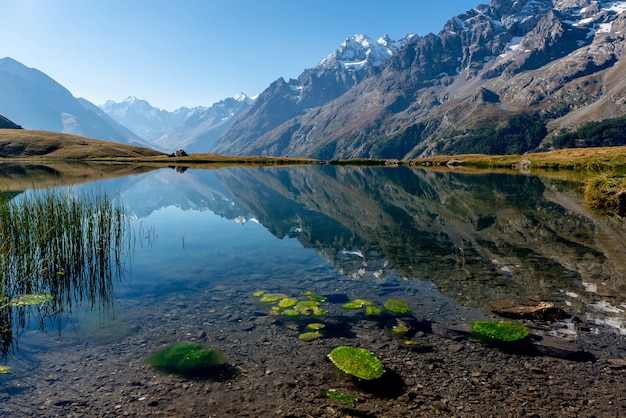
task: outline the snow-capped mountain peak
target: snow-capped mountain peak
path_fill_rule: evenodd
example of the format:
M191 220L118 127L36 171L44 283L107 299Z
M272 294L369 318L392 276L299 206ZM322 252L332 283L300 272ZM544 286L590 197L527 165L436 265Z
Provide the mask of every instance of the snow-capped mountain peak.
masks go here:
M418 35L413 34L409 35L398 41L394 41L385 35L375 41L363 34L356 34L345 39L339 47L320 62L316 67L335 68L340 66L345 69L359 69L375 67L380 65L387 60L404 45Z
M242 92L241 92L237 94L232 98L239 102L251 103L253 100L244 93Z

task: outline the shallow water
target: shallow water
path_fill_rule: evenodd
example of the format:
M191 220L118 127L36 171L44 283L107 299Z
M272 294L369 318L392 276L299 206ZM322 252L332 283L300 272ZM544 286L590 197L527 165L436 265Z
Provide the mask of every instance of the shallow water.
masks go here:
M37 321L27 322L18 334L13 352L5 360L15 374L0 377L13 399L36 389L36 382L29 387L20 386L19 380L34 382L49 378L44 366L49 353L74 353L86 344L106 352L107 346L150 330L149 335L161 335L159 342L144 338L136 348L138 358L145 355L146 349L165 341L199 337L215 317L238 328L247 315L265 315L270 310L251 295L257 290L295 295L307 290L331 297L324 320L342 322L346 313L338 301L363 298L380 305L389 297L408 301L416 318L452 325L492 316L490 302L510 298L532 301L548 301L588 324L584 332L626 334L626 228L622 220L599 218L584 209L577 185L528 175L445 173L406 168L346 168L326 166L280 168L227 168L216 170L163 170L70 187L70 191L90 190L119 196L126 207L134 242L124 260L123 275L114 278L112 303L102 303L94 307L81 304L60 316L49 315L42 330ZM565 320L549 329L550 333L573 341L581 331ZM184 323L190 312L203 323ZM213 334L228 334L230 329L222 327Z

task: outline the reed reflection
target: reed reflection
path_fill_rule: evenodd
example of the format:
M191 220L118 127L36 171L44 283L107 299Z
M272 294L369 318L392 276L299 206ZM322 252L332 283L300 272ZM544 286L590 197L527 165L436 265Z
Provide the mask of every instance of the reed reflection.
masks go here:
M32 326L33 321L42 331L49 324L57 327L60 333L60 317L70 314L80 306L112 310L114 294L113 290L114 280L121 275L126 255L130 254L132 239L128 221L121 203L105 194L94 192L73 194L69 191L44 190L17 195L5 194L0 200L0 353L4 358L16 343L21 331Z

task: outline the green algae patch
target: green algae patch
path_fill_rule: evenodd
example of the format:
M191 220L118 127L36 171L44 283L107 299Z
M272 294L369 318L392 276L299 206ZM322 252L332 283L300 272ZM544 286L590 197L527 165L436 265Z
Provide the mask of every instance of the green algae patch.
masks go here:
M205 375L210 373L226 363L226 358L219 350L198 343L188 342L181 342L169 346L152 354L146 358L146 363L151 366L166 372L184 375Z
M279 301L277 306L280 308L288 308L293 306L297 304L299 299L291 297L285 297L287 298L283 298Z
M369 306L365 306L366 315L371 316L378 316L382 315L382 309L372 305L371 306L367 305Z
M411 308L407 302L399 299L390 299L385 302L383 306L385 311L393 315L407 315L411 313Z
M335 366L344 372L348 374L364 380L373 380L381 377L384 372L383 366L379 359L365 349L348 346L339 346L332 350L328 356Z
M258 291L257 291L253 293L253 296L258 297L259 297L263 296L266 292L262 290Z
M346 303L342 305L344 308L349 309L358 309L363 307L364 306L372 306L375 304L372 302L367 300L361 299L356 299L354 300Z
M475 321L472 326L472 330L475 336L488 341L501 342L512 342L521 340L529 336L530 330L524 324L516 322L502 322L480 321Z
M325 325L321 323L311 323L306 326L307 329L318 330L325 328Z
M315 293L311 291L303 291L299 293L301 295L308 298L310 300L318 302L324 302L328 299L324 296L318 295Z
M321 393L322 396L326 398L340 402L346 403L350 403L357 402L359 398L352 396L348 395L334 389L330 389L328 390L323 390Z
M12 374L10 367L6 366L0 365L0 374Z
M259 301L263 303L276 303L282 300L282 299L289 298L289 296L284 294L278 293L263 293L260 298Z
M317 339L322 337L322 333L318 330L314 331L308 332L305 332L299 335L298 339L302 341L309 342Z

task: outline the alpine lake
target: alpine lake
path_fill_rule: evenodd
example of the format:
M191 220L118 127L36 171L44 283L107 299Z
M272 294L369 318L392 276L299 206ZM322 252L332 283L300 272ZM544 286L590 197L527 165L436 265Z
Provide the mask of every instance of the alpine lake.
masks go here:
M53 167L3 167L0 174L4 186L6 228L2 230L0 328L2 355L0 382L0 416L16 416L347 417L462 416L625 416L626 402L626 224L623 218L595 214L583 205L580 182L551 176L516 173L482 173L402 167L347 167L328 165L253 168L231 167L215 169L157 168L69 185ZM377 362L372 377L348 371L330 353L343 346L361 349ZM516 341L494 341L476 334L475 321L521 323L528 332ZM12 190L16 178L28 185L25 190ZM64 212L63 202L78 202L79 207ZM185 364L191 357L216 363ZM160 351L173 345L181 354Z

